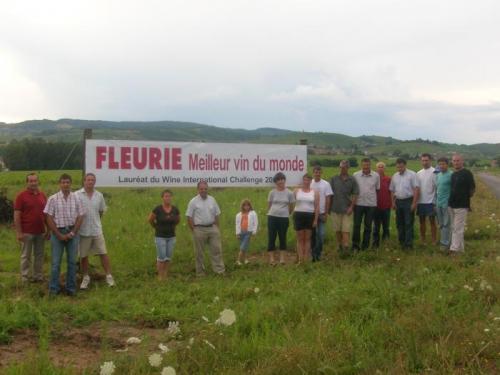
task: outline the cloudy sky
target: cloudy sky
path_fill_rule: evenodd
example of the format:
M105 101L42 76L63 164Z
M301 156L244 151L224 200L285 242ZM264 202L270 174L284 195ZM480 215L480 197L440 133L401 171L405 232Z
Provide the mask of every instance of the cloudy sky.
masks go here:
M459 143L500 142L500 0L424 0L414 1L388 0L281 0L224 0L49 1L0 0L0 121L13 122L38 118L69 118L119 120L179 120L250 129L267 126L300 130L339 132L352 135L375 134L407 139L419 137Z

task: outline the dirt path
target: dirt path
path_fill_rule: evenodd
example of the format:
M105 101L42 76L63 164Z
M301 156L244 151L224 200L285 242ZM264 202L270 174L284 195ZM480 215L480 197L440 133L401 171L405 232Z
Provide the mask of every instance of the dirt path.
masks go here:
M500 177L484 173L479 173L479 176L486 185L490 188L497 199L500 199Z
M165 328L154 328L138 326L132 326L125 323L115 322L96 323L84 328L65 327L63 331L51 332L51 339L48 346L48 354L52 363L60 367L69 367L79 373L86 369L98 368L101 362L108 359L111 354L118 356L129 356L149 354L158 351L158 343L168 344L172 348L181 345L179 341L171 341ZM34 357L38 354L39 338L37 332L31 329L24 329L14 333L11 342L7 345L0 345L0 374L3 368L10 364L23 361L30 356ZM143 343L139 345L127 345L126 339L133 336L143 339Z

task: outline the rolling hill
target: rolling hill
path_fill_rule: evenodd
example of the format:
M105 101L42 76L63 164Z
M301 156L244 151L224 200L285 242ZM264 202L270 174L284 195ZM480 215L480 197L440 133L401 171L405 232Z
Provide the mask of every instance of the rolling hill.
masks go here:
M307 140L307 144L319 152L326 152L335 153L356 151L360 153L366 153L378 155L404 153L411 155L427 151L436 154L448 154L452 152L460 152L465 154L469 157L484 158L492 158L500 155L500 144L492 144L482 143L473 145L451 144L420 139L409 141L404 141L389 137L363 135L358 137L328 132L303 132L272 128L260 128L252 130L227 128L189 122L163 121L150 122L130 121L117 122L109 121L68 119L57 120L33 120L9 124L0 122L0 140L4 143L28 137L37 137L52 141L74 142L81 139L83 129L88 128L93 129L93 137L100 139L129 139L214 142L238 142L261 143L296 144L303 140Z

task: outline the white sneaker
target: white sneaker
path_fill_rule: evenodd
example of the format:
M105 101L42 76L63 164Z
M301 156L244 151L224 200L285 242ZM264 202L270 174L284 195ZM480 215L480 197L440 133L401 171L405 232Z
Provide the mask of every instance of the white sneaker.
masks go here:
M89 275L84 275L82 281L81 286L80 284L80 289L88 289L90 283L90 279Z
M106 283L107 283L109 287L113 287L115 286L115 282L112 275L110 274L106 276Z

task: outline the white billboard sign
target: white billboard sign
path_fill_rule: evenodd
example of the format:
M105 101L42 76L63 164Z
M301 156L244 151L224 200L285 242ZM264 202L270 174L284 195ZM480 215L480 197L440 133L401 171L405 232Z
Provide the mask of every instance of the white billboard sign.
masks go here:
M95 173L98 186L148 187L159 186L194 186L201 180L206 180L210 186L233 187L273 185L272 177L278 172L282 172L287 176L287 185L298 185L307 170L307 147L302 145L252 144L228 143L207 143L151 141L103 140L86 140L86 173Z

